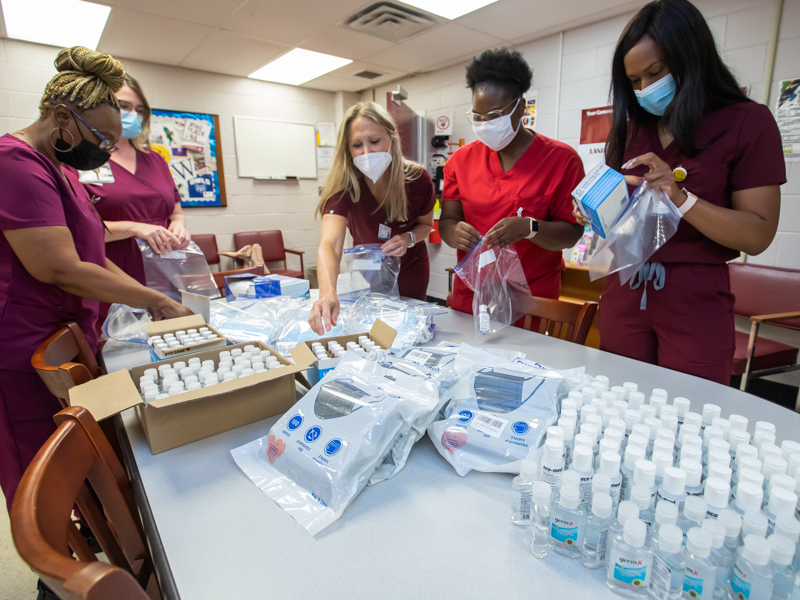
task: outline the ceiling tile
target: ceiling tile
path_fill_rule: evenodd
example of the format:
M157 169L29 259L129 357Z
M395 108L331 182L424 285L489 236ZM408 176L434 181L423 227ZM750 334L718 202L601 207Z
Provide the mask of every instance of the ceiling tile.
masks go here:
M304 87L334 91L360 91L401 78L405 77L411 73L360 61L357 61L303 84ZM355 76L355 74L365 70L381 73L382 75L373 79L367 79ZM338 84L343 87L333 88L333 84Z
M453 23L449 23L428 31L400 44L367 57L369 62L382 66L409 72L423 71L434 65L443 63L479 49L501 43L501 39L468 29Z
M172 65L180 63L213 29L195 24L122 9L114 9L111 13L99 45L98 50L115 56Z
M115 0L111 2L101 2L105 4L113 4L118 7L203 25L217 26L242 4L242 0Z
M204 40L181 62L180 66L226 74L245 77L279 55L289 50L290 46L282 45L226 31L216 30Z
M337 26L331 26L302 42L301 47L306 49L351 59L358 60L392 46L393 42Z
M364 0L307 0L290 4L283 0L250 0L221 24L221 28L227 30L281 43L296 45L320 32L327 27L351 15L365 4Z

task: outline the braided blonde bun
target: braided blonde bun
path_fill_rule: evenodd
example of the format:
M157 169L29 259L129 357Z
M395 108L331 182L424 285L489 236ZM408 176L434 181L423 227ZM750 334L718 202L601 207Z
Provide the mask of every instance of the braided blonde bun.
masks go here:
M39 106L41 116L46 116L51 100L57 99L69 101L84 109L90 109L104 103L119 107L115 94L123 86L125 73L121 63L109 55L94 51L82 46L62 49L56 57L55 65L58 72L47 85Z

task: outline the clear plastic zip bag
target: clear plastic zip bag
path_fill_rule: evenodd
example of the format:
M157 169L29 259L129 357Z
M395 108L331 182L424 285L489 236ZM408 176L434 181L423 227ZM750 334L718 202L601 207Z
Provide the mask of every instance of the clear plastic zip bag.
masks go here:
M147 308L132 307L122 304L112 304L102 328L104 334L110 339L127 342L146 344L148 339L147 330L147 324L152 321L152 317Z
M180 302L182 290L212 298L219 297L218 290L208 265L201 249L192 241L185 250L177 250L164 254L156 254L146 240L136 239L142 256L147 287L158 291Z
M526 315L533 308L533 299L519 258L513 247L509 246L502 248L487 248L484 236L454 268L455 272L473 292L473 312L476 336L492 334L514 323Z
M663 190L655 190L645 181L635 191L628 206L610 229L605 239L600 240L589 261L584 263L588 266L591 281L619 272L621 286L625 284L655 252L665 245L677 231L682 215Z
M362 296L352 305L343 303L341 308L347 307L348 318L343 331L346 335L370 331L376 320L380 319L398 332L392 345L394 348L429 343L434 337L433 316L446 313L446 309L434 303L428 303L417 300L405 300L398 298L391 298L383 294L371 293Z
M370 292L383 294L392 297L398 297L398 278L400 270L400 257L386 255L381 250L381 244L361 244L343 251L343 256L348 268L347 273L341 275L342 280L341 285L337 284L340 300L354 300L364 293Z

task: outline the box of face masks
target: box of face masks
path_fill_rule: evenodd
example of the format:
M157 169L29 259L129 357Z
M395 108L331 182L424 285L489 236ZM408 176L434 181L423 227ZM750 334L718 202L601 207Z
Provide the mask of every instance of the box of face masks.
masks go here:
M599 164L586 176L572 193L574 199L580 211L589 219L592 230L605 239L608 232L628 205L629 199L626 181L624 176L603 164Z
M231 300L236 298L255 299L279 296L286 296L310 299L310 284L308 280L289 277L275 274L261 275L244 274L242 275L226 277L225 290L227 299Z

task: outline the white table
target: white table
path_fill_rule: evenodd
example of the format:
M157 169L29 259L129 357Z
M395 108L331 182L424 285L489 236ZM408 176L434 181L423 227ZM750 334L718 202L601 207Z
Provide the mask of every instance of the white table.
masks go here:
M351 599L358 598L618 598L605 587L603 570L587 571L578 562L551 553L545 560L534 559L526 546L526 532L509 524L511 475L472 473L461 479L425 437L416 445L405 468L395 478L364 490L336 523L312 538L252 483L235 465L229 450L267 434L276 417L152 456L135 416L129 411L122 417L131 452L128 461L166 597L187 600L257 598ZM561 369L583 365L591 375L606 374L614 384L635 380L646 393L656 386L667 389L671 398L679 395L691 398L693 411L709 401L721 405L724 416L735 412L750 418L750 431L757 419L775 422L778 439L800 439L800 415L753 396L701 379L514 328L508 328L478 344L525 351L528 357ZM472 316L452 312L437 319L436 340L474 343ZM110 352L111 363L119 365L126 352Z

